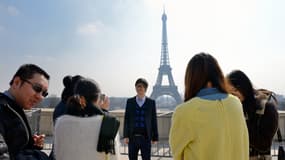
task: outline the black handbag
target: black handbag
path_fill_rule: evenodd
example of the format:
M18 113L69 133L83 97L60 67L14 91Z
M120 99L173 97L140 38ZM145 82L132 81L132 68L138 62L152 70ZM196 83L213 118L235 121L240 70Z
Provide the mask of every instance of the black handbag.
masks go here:
M285 160L285 153L284 149L282 145L282 136L279 128L278 126L277 135L278 141L280 144L278 150L278 160Z
M115 154L115 138L119 129L120 123L120 122L116 117L109 115L104 115L102 122L100 131L99 136L99 138L97 146L97 151L100 152L105 152L106 154L111 153L111 154Z

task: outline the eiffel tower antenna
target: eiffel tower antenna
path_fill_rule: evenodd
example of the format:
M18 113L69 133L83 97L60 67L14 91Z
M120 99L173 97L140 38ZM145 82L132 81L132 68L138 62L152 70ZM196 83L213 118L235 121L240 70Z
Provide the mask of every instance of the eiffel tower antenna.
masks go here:
M165 12L165 6L163 7L162 22L162 35L161 54L159 72L157 78L156 83L153 87L153 92L152 90L151 98L156 99L161 96L166 95L168 95L174 98L176 102L176 105L181 103L182 101L181 96L179 95L177 87L174 82L171 70L169 58L168 46L167 33L167 27L166 23L167 19L167 16ZM167 84L169 85L163 85L162 83L163 77L168 77L167 79L169 83Z

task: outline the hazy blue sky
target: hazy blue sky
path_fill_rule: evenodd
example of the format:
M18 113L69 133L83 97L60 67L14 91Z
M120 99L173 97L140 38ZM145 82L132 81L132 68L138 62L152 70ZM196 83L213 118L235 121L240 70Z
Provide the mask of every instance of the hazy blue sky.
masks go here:
M217 58L225 74L234 69L241 69L250 77L256 87L268 88L285 95L284 71L285 67L285 0L164 0L47 0L0 0L0 90L8 89L8 83L18 67L24 63L34 63L39 65L51 74L50 87L50 93L60 95L62 88L62 78L68 74L74 75L79 74L95 79L101 85L102 91L111 96L131 96L135 94L134 83L138 77L144 77L151 83L147 94L150 94L157 77L160 58L162 24L161 19L164 2L168 18L167 22L170 63L175 82L178 86L179 92L183 93L184 74L186 66L190 58L195 54L202 51L210 53Z

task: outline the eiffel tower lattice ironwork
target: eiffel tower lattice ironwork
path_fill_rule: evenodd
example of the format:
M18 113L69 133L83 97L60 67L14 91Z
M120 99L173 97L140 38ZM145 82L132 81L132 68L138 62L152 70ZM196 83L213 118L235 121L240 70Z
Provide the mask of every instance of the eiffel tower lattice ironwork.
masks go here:
M164 10L162 17L162 36L161 55L160 64L158 76L156 82L157 83L153 86L153 90L152 93L150 97L154 99L156 99L161 96L164 95L168 95L174 98L176 102L176 105L181 103L182 101L180 94L178 92L177 86L175 85L172 74L169 59L168 47L167 36L167 32L166 23L167 17ZM162 84L163 78L167 76L168 77L167 79L169 83L166 85Z

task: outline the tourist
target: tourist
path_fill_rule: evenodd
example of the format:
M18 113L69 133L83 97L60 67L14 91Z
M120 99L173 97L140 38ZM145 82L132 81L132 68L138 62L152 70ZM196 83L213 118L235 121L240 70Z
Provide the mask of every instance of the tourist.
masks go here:
M73 94L74 96L74 90L75 86L79 80L83 78L83 77L79 75L73 76L68 75L63 78L63 82L64 88L61 95L61 99L60 101L55 107L53 114L53 125L55 125L56 121L56 119L65 114L66 112L66 105L68 98L70 98ZM51 151L49 155L50 160L55 160L54 151L54 145L52 145L52 147Z
M249 150L250 152L250 160L258 160L259 158L263 160L271 160L271 147L273 138L277 130L278 126L278 114L277 109L274 103L270 102L270 98L264 92L255 90L252 85L251 81L245 73L239 70L235 70L230 73L227 77L230 83L231 88L230 92L234 95L238 97L242 103L244 115L246 119L249 136L249 140L250 146Z
M66 103L69 97L72 97L70 96L74 95L74 88L76 84L79 80L83 78L82 76L78 75L71 77L73 76L68 75L63 78L63 82L64 88L61 95L61 100L55 108L53 114L53 121L55 125L55 123L57 118L64 114L65 114L66 110Z
M18 70L15 74L10 82L10 88L2 93L0 93L0 134L4 137L4 141L2 143L5 141L7 145L10 157L10 159L22 160L29 157L29 160L34 160L39 159L44 160L49 158L44 152L39 151L43 148L45 135L36 135L36 133L32 133L31 129L26 116L24 110L28 110L42 101L48 94L47 90L49 85L49 75L42 69L38 66L33 64L23 64ZM1 146L4 144L0 144Z
M124 141L128 146L128 155L130 160L137 160L139 149L141 152L142 160L150 160L151 154L151 143L156 144L158 140L157 118L155 101L149 98L145 95L148 85L147 81L143 78L139 78L135 83L135 87L136 89L137 95L127 100L125 115L124 119L124 134L123 132Z
M119 160L119 144L118 138L119 121L115 118L109 115L104 115L104 113L99 106L100 102L100 98L101 91L98 84L94 80L88 79L80 79L77 83L74 90L74 95L69 98L66 105L67 109L65 114L57 119L55 126L54 138L55 158L59 160L78 160L82 159L86 160L103 159L110 159Z
M228 93L226 81L217 61L214 57L209 54L203 53L199 53L192 57L187 66L185 76L185 85L184 102L176 107L172 117L172 123L170 131L169 141L174 160L249 160L249 152L248 135L245 120L243 115L242 106L238 98Z

